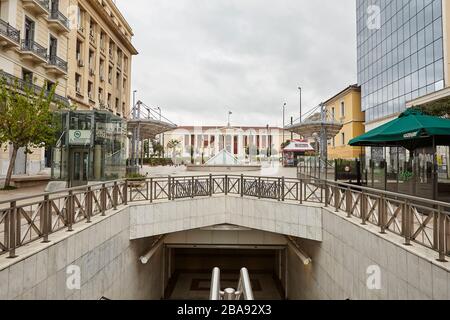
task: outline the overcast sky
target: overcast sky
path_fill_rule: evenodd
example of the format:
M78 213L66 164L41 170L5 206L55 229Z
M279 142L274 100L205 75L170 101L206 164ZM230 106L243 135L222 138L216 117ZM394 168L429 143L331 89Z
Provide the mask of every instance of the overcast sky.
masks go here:
M135 36L133 42L140 54L133 59L133 75L132 88L138 90L138 98L150 106L160 106L167 117L179 125L222 125L226 123L228 110L233 112L232 125L282 125L282 104L287 103L287 120L291 116L299 117L299 84L303 89L303 103L305 110L316 106L347 86L356 82L356 51L355 0L151 0L117 0L116 3L134 30Z

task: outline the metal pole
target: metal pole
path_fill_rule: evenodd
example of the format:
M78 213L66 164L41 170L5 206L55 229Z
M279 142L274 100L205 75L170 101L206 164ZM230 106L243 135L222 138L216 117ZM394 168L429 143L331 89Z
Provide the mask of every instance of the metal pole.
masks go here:
M285 142L285 108L287 104L285 103L284 102L283 109L283 122L282 127L283 133L282 137L283 135L283 139L282 144L286 143Z
M302 88L300 87L298 87L300 95L300 121L299 119L301 125L302 121Z

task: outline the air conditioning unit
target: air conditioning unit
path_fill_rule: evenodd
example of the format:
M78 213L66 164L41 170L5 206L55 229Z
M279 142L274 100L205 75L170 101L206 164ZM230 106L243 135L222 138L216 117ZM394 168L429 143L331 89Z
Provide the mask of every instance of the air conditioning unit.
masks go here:
M78 66L80 67L84 67L84 61L81 59L79 59L78 62Z

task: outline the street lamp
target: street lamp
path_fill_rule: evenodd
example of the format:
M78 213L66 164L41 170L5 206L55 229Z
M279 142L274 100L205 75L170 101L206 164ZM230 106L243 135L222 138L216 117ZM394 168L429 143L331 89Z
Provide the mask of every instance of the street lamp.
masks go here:
M283 139L282 144L286 143L285 142L285 109L287 105L287 103L284 103L283 108L283 124L282 128L283 132Z
M302 88L300 87L298 87L300 96L300 123L302 123Z

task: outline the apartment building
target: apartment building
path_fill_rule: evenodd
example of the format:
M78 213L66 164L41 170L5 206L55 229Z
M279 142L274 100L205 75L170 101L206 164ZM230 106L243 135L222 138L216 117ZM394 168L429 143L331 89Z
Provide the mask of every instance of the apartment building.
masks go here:
M128 118L130 111L131 74L131 66L132 56L138 53L131 43L133 31L112 0L69 0L72 7L76 9L76 25L70 34L69 41L69 67L70 73L68 81L67 95L79 110L107 110L123 118Z
M328 113L335 120L342 123L343 127L337 135L328 142L328 160L341 159L355 159L360 157L365 152L358 147L352 147L348 145L349 141L365 132L364 121L365 123L365 115L363 111L361 111L361 89L356 85L351 85L340 92L325 102L324 103Z
M68 42L70 30L69 20L66 14L68 12L69 0L0 0L0 76L10 83L17 83L21 86L33 84L32 87L38 94L45 85L48 90L57 83L55 99L67 104L66 92L68 81ZM26 154L21 150L15 164L14 174L36 173L43 169L50 157L46 154L45 150L36 150L31 154ZM5 175L10 162L10 151L0 148L0 176Z

